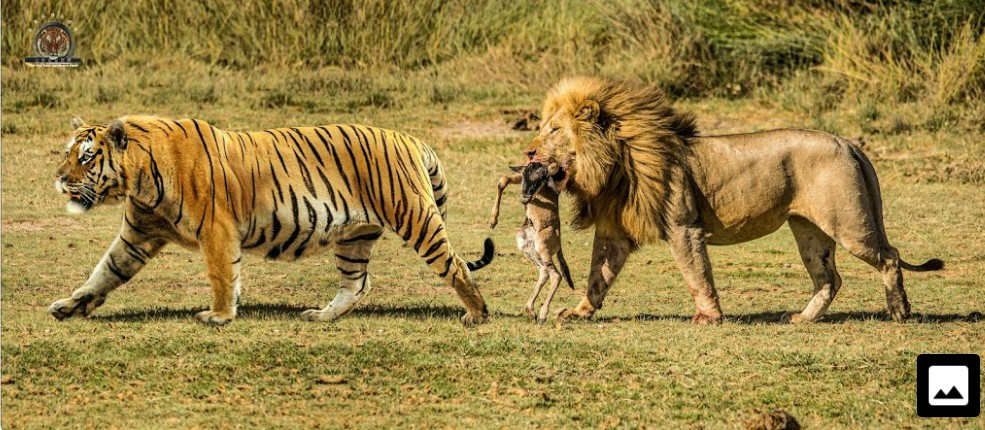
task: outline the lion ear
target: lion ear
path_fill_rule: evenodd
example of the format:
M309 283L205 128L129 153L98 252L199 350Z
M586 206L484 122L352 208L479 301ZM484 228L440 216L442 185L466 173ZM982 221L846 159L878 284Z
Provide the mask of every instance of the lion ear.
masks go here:
M579 120L587 122L595 122L598 118L600 113L600 109L599 105L596 101L592 100L586 100L579 109L575 117Z
M86 125L85 121L80 118L79 116L75 115L73 115L70 120L70 124L73 129L74 130L82 127Z
M124 124L121 120L118 119L111 121L107 128L106 135L108 140L113 143L114 147L120 150L125 150L127 146L127 137L126 137Z

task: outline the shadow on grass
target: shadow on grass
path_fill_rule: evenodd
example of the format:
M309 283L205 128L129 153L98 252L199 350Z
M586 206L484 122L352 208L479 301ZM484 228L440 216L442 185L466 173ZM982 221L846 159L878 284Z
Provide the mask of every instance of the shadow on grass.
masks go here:
M418 319L459 319L465 312L464 307L420 304L422 305L394 306L368 305L358 307L351 312L349 316L388 317ZM141 309L125 310L110 314L90 316L91 320L111 322L135 322L174 319L192 319L196 313L206 309L202 308L191 309L187 308L172 309L168 308L154 308L152 309ZM285 304L244 304L238 308L237 319L300 319L300 313L315 307ZM491 318L519 318L528 319L526 315L498 313L492 313Z
M788 316L793 312L783 311L768 311L755 313L732 315L726 315L726 320L731 323L750 325L771 324L789 324ZM818 323L841 323L865 321L874 321L893 322L886 312L858 311L851 312L834 312L826 314ZM926 314L914 313L906 323L920 323L927 324L965 322L977 322L985 320L981 313L973 312L969 314ZM689 322L692 316L676 315L663 315L641 314L632 318L633 320L646 321L672 320ZM610 321L617 318L611 317L594 318L598 321Z
M89 318L96 321L118 322L134 322L173 319L192 319L196 313L206 309L202 308L191 309L187 308L174 309L170 308L154 308L152 309L139 309L125 310L115 313L104 315L94 315ZM296 305L278 304L257 304L255 305L243 305L238 308L237 318L265 319L292 316L296 319L301 312L311 308Z
M423 305L393 306L369 305L358 307L352 311L351 316L406 318L413 319L459 319L464 313L464 308L455 306L433 305ZM146 309L125 310L114 314L90 316L92 320L112 322L134 322L173 319L192 319L195 314L203 309L181 309L156 308ZM284 304L248 304L239 307L237 318L258 319L298 319L301 312L313 307ZM761 312L726 316L727 321L731 323L751 325L788 324L787 315L791 312L781 311ZM929 324L963 322L979 322L985 319L979 311L968 314L924 314L916 313L906 322L913 323ZM862 321L892 321L886 312L855 311L853 312L833 312L824 316L819 323L842 323ZM628 318L616 316L596 316L589 321L596 323L607 323L619 320L650 321L669 321L690 322L691 315L672 315L641 314ZM490 315L493 320L502 318L513 319L531 319L523 314L516 314L495 312Z

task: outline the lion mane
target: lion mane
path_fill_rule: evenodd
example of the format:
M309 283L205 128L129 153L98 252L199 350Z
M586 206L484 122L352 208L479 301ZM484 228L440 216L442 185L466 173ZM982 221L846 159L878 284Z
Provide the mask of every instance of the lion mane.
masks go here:
M582 121L573 127L575 156L568 167L571 174L567 189L574 197L575 216L572 224L575 228L620 229L638 245L666 238L667 222L693 204L684 192L690 175L686 162L687 140L698 135L693 114L676 111L658 88L634 82L590 77L565 78L549 91L541 118L549 118L560 109L579 112L586 108L598 109L593 121Z
M698 136L693 115L675 111L657 88L637 83L595 78L568 78L547 93L541 131L525 150L528 160L556 162L565 174L554 179L574 197L575 227L596 227L586 294L577 307L561 310L561 318L589 318L602 306L606 294L634 248L658 239L666 240L694 300L696 311L691 321L700 324L721 324L723 317L706 246L738 244L773 233L785 223L789 225L814 285L815 295L801 313L790 315L790 322L816 321L828 308L842 284L833 260L836 243L882 272L889 316L900 322L912 314L903 286L902 270L929 271L942 269L943 261L934 258L918 266L905 262L890 243L883 228L881 194L874 168L861 150L845 138L819 131L800 129L784 129L726 136Z

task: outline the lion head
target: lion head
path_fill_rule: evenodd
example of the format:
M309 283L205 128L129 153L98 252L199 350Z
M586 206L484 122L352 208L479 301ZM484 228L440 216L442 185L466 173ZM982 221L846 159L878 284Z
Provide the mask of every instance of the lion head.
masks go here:
M121 168L127 143L123 121L115 120L104 126L87 124L77 116L72 116L71 124L75 131L73 137L68 143L64 151L65 158L56 171L55 189L59 192L68 195L69 201L67 208L69 212L78 213L83 212L98 204L108 201L120 201L124 196L124 178Z
M575 227L616 228L639 244L663 238L668 215L683 204L679 191L685 184L687 172L685 159L687 140L697 134L693 115L675 111L659 89L639 83L591 77L565 78L549 91L543 107L540 131L525 151L531 161L554 161L560 165L568 178L565 189L575 197Z

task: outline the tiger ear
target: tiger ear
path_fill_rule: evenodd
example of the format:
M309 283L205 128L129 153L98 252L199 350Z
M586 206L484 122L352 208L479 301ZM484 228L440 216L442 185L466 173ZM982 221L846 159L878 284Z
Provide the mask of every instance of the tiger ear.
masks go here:
M127 146L127 138L125 133L124 124L121 120L117 119L109 123L107 127L106 136L109 141L113 144L116 149L125 150Z
M80 128L86 125L85 121L80 118L79 116L75 115L74 114L71 118L70 123L73 130Z
M595 101L590 99L585 101L579 109L577 115L576 113L576 118L581 121L590 122L595 122L598 118L600 113L600 109L599 104Z

